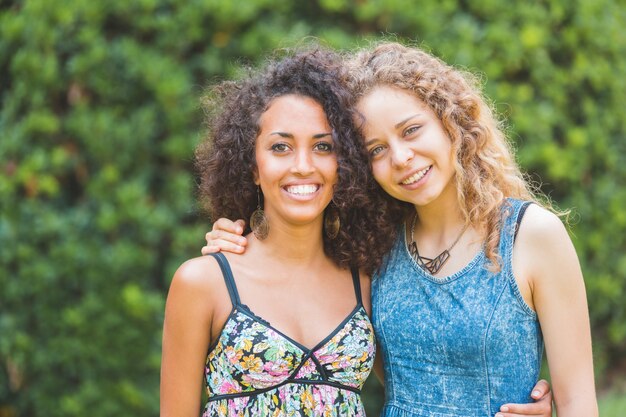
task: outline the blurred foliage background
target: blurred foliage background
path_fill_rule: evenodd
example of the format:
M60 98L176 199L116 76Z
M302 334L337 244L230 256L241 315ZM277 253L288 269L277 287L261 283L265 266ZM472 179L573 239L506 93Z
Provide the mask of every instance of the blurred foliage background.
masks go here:
M198 255L211 221L200 215L195 199L195 181L191 165L193 150L203 131L199 97L208 84L234 75L242 63L257 63L275 48L293 45L312 35L333 47L347 49L391 33L399 40L414 40L449 62L484 74L486 91L509 121L511 137L518 149L520 163L561 208L574 208L571 231L585 274L592 321L598 388L603 397L603 415L626 415L626 331L626 59L626 8L623 0L531 0L519 3L490 0L245 0L65 0L0 0L0 417L30 416L157 416L161 329L164 300L171 276L182 260ZM365 395L370 415L375 415L383 396L374 380Z

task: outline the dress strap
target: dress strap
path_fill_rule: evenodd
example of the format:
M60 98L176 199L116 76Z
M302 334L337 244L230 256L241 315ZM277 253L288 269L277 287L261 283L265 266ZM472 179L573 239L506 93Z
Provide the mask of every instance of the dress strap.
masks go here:
M219 265L223 275L230 297L233 307L241 304L239 296L231 269L229 264L225 256L221 252L208 254L216 259Z
M358 269L353 267L351 271L355 293L358 305L361 306L362 304L362 299L360 281L359 273Z
M532 202L528 201L525 201L519 209L516 221L516 225L514 234L513 238L513 242L515 242L519 229L522 220L526 210L528 207Z

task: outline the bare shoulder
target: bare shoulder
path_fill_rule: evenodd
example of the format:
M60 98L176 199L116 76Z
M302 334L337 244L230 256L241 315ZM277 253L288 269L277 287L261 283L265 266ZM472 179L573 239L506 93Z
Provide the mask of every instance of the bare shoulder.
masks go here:
M176 293L194 298L204 297L206 300L210 300L210 296L216 292L221 292L221 287L224 285L221 270L216 260L211 256L204 256L193 258L186 261L178 268L173 277L170 287L170 293Z
M523 218L518 232L517 243L525 247L545 250L551 247L557 248L564 243L570 241L567 231L562 221L557 215L543 207L532 203L528 208Z
M199 324L208 330L216 319L222 320L228 313L231 307L229 297L219 265L211 255L186 260L176 271L170 285L166 303L166 320L176 324L180 328L188 328L194 324Z
M581 276L578 258L572 241L564 224L558 216L545 208L534 204L529 206L520 226L516 243L518 253L521 259L526 260L525 268L528 273L532 285L550 282L554 285L558 282L566 283L573 278L577 279Z

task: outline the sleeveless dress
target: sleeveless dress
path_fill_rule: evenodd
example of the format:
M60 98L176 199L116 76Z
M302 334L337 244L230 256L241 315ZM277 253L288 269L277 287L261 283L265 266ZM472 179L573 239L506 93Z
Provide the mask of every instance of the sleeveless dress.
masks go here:
M432 417L493 417L501 405L508 402L521 403L533 402L530 395L539 374L543 349L543 340L536 313L525 303L512 273L511 260L513 244L518 224L528 203L509 198L503 205L502 225L499 248L502 268L497 274L487 270L488 262L483 250L466 267L452 275L441 278L430 275L416 264L406 248L404 229L387 260L386 268L372 281L373 322L384 363L386 399L382 414L385 417L427 416Z
M362 303L358 271L353 270L352 274L357 304L351 313L323 340L314 347L309 349L273 327L270 323L257 316L245 305L241 303L230 267L226 259L221 253L213 254L220 266L229 292L233 308L218 339L209 347L205 370L206 387L208 398L203 416L277 417L288 416L365 416L360 394L363 385L372 368L375 354L374 334L370 321Z

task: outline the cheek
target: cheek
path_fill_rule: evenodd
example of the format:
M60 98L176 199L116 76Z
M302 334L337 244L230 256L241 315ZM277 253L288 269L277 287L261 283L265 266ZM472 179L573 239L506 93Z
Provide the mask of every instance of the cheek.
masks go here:
M336 161L336 160L331 163L329 163L327 169L326 169L328 181L333 185L337 183L338 179L338 165Z
M389 173L382 161L373 161L371 167L372 173L375 180L385 191L392 183Z
M272 159L257 158L256 163L257 167L254 173L254 180L257 185L266 184L266 185L275 181L277 177L281 175L281 166L275 161L270 160Z

